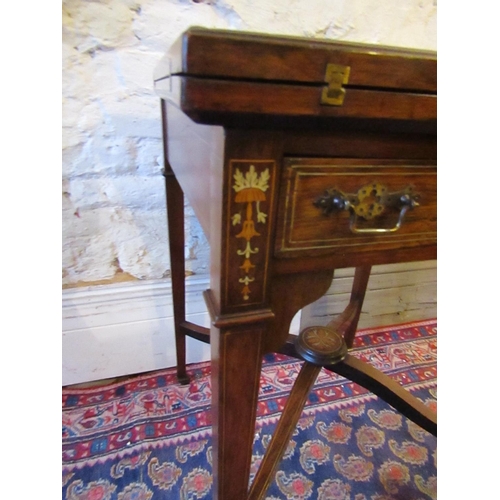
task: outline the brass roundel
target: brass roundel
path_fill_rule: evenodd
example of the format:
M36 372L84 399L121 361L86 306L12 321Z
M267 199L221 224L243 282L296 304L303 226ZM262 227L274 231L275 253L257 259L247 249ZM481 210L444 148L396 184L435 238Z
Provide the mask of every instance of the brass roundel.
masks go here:
M342 336L337 333L331 328L319 326L313 326L302 330L297 338L296 345L296 350L305 360L318 365L329 365L334 364L342 360L347 353L347 347Z

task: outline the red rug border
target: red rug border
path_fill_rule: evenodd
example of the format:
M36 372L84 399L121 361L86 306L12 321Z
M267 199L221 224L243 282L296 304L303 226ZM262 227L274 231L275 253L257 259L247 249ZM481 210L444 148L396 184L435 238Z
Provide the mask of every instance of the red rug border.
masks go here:
M111 459L122 459L150 448L159 449L165 446L180 445L198 439L210 438L213 432L210 428L194 430L183 435L167 438L159 438L138 443L124 449L113 451L106 455L93 458L87 457L81 460L77 460L71 463L63 463L63 471L69 471L87 466L93 466L98 463L103 464ZM134 376L129 379L89 388L63 389L63 394L90 394L118 387L131 381L140 381L164 374L175 375L175 367L171 367L152 371ZM339 409L366 402L378 398L373 393L355 395L341 401L336 401L309 408L304 408L304 415L310 415L320 413L334 409ZM357 332L357 336L361 336L398 329L412 328L437 324L437 319L432 319L402 323L373 328L362 329ZM436 379L411 382L404 386L411 392L415 390L436 386ZM257 417L256 424L258 428L278 421L279 415L272 415ZM210 366L210 360L198 363L194 363L188 366L188 371L193 371L200 368ZM359 349L367 349L367 345Z

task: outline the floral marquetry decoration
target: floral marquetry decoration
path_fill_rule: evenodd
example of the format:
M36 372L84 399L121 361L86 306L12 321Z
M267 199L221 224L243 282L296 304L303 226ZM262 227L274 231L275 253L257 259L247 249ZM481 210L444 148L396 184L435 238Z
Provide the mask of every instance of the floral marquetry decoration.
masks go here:
M238 267L240 271L238 282L240 286L239 291L244 301L249 301L254 293L253 284L262 261L265 256L266 233L268 212L268 205L264 208L265 203L269 202L267 193L270 188L271 175L269 167L261 168L270 162L242 162L236 162L232 176L231 224L238 230L234 237L240 242L235 249L235 253L240 259Z

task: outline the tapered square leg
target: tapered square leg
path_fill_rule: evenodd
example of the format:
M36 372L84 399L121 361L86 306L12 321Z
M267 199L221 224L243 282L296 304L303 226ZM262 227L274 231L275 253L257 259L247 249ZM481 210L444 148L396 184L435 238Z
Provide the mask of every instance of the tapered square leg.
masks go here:
M244 500L247 496L254 435L262 358L261 348L264 326L254 325L222 329L212 328L211 333L212 365L212 404L213 426L213 467L214 473L213 500Z

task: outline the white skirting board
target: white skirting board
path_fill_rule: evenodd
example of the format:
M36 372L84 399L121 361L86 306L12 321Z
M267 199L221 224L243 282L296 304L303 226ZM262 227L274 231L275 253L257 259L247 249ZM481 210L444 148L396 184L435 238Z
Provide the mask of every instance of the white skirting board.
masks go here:
M418 262L373 266L370 277L357 329L371 328L429 319L437 318L437 261L422 261ZM332 284L328 292L320 299L303 310L301 320L301 328L313 325L322 325L343 311L349 302L353 280L354 268L336 270Z
M133 282L62 290L62 327L63 331L62 350L62 385L75 384L139 373L176 366L171 287L170 279L144 282ZM188 321L209 327L210 321L202 294L209 286L209 278L186 278L186 315ZM187 338L187 363L210 360L210 348L208 344ZM294 319L291 328L291 333L298 333L300 326L300 312Z
M70 385L171 367L176 365L171 288L170 280L159 280L69 289L63 291L63 337L62 348L63 370L63 385ZM375 266L372 270L358 328L368 328L437 317L436 280L436 261ZM325 296L296 315L291 327L291 333L298 334L300 328L312 325L324 325L348 305L354 269L343 269L336 272L332 286ZM210 322L202 294L209 286L208 277L191 277L186 279L186 311L188 321L208 327ZM187 338L187 363L210 360L210 346L206 344Z

